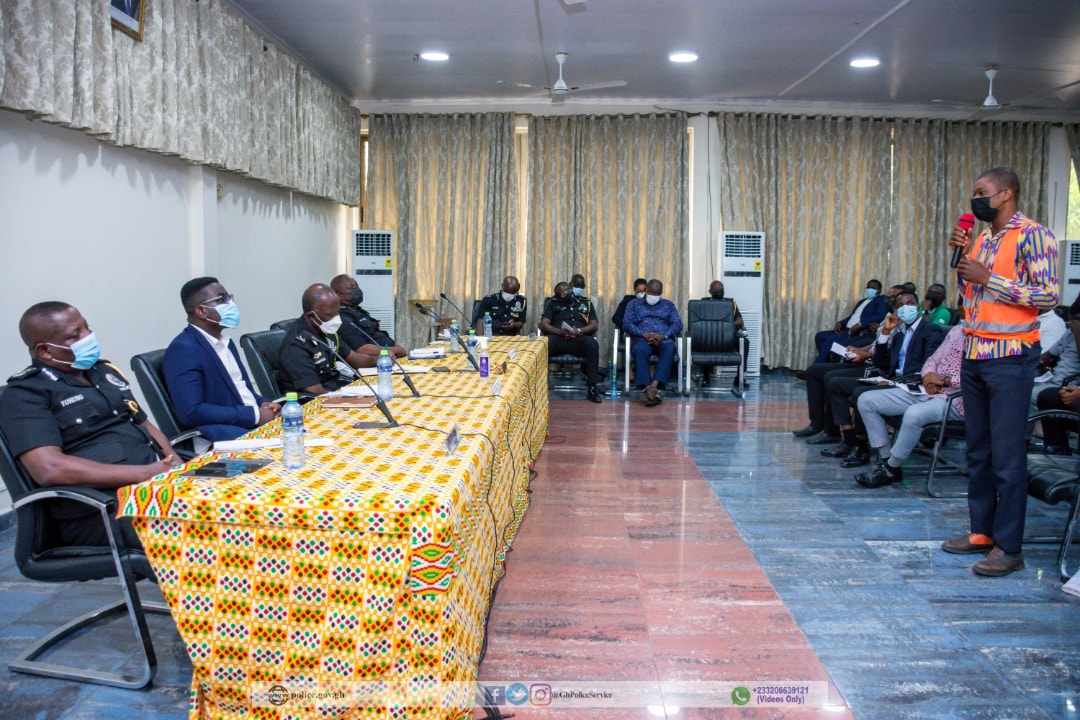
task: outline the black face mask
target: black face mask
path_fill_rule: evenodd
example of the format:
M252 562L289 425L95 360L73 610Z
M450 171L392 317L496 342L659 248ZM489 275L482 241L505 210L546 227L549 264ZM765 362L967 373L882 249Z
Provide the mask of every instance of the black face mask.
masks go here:
M349 293L349 302L358 307L362 304L364 296L363 290L358 287L353 289Z
M933 306L936 307L940 306L944 300L944 295L937 293L927 293L926 299L930 301Z
M560 295L556 298L565 304L571 304L574 298L572 291L568 291Z
M993 196L973 197L970 202L972 213L979 220L985 222L992 222L998 214L999 209L991 207L991 200Z
M721 290L711 293L711 297L716 300L720 300L724 299L725 294L724 290Z

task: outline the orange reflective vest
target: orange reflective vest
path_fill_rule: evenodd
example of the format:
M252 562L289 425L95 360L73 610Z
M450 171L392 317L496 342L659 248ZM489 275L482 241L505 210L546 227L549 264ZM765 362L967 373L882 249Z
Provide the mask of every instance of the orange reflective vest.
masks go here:
M1029 306L1020 306L999 301L994 294L984 288L974 300L976 283L965 283L964 293L965 301L965 334L993 340L1017 340L1027 343L1033 343L1039 340L1038 308ZM1018 226L1005 230L990 261L990 272L1011 281L1017 281L1017 247L1026 230L1037 223L1027 217ZM969 255L970 259L977 260L985 244L992 236L991 228L987 228L977 238Z

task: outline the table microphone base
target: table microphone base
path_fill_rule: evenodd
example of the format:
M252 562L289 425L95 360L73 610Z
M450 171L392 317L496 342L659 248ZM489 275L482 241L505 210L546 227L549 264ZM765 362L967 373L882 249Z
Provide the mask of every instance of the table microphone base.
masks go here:
M394 427L399 425L395 422L391 423L370 421L360 421L351 426L355 429L376 429Z

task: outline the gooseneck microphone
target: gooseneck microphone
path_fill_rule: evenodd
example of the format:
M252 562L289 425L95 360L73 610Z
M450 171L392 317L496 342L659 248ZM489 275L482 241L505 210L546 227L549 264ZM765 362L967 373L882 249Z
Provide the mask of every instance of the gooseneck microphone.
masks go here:
M463 310L459 307L444 293L440 292L440 297L447 302L456 310L461 314L463 320L463 324L467 327L472 327L472 323L470 321L466 316Z
M469 351L459 332L454 331L453 327L447 327L446 329L453 339L456 339L469 361L477 372L479 372L479 366L476 360ZM434 320L439 323L442 323L442 319L420 303L415 303L415 306L421 314Z
M969 213L963 213L957 221L957 225L964 230L970 230L974 227L975 221L975 217ZM962 255L963 251L963 247L955 247L950 262L950 268L956 268Z
M310 341L328 347L337 359L353 370L353 376L361 381L367 389L371 391L375 399L376 406L384 416L387 422L386 424L367 422L354 423L353 428L364 429L370 429L386 427L397 427L398 424L390 412L385 402L365 378L362 374L351 367L332 345L320 343L313 333L305 330L301 332L301 336Z
M402 373L404 381L411 391L414 397L420 397L421 395L418 391L413 383L409 374L393 355L392 353L388 353L393 363ZM373 337L357 324L353 323L353 326L366 338L374 345L379 346Z

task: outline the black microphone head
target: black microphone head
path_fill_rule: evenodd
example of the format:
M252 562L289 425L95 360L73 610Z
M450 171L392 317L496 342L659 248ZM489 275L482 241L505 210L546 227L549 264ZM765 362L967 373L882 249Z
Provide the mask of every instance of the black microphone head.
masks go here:
M445 293L441 292L440 293L440 297L445 300L449 300L448 299Z

